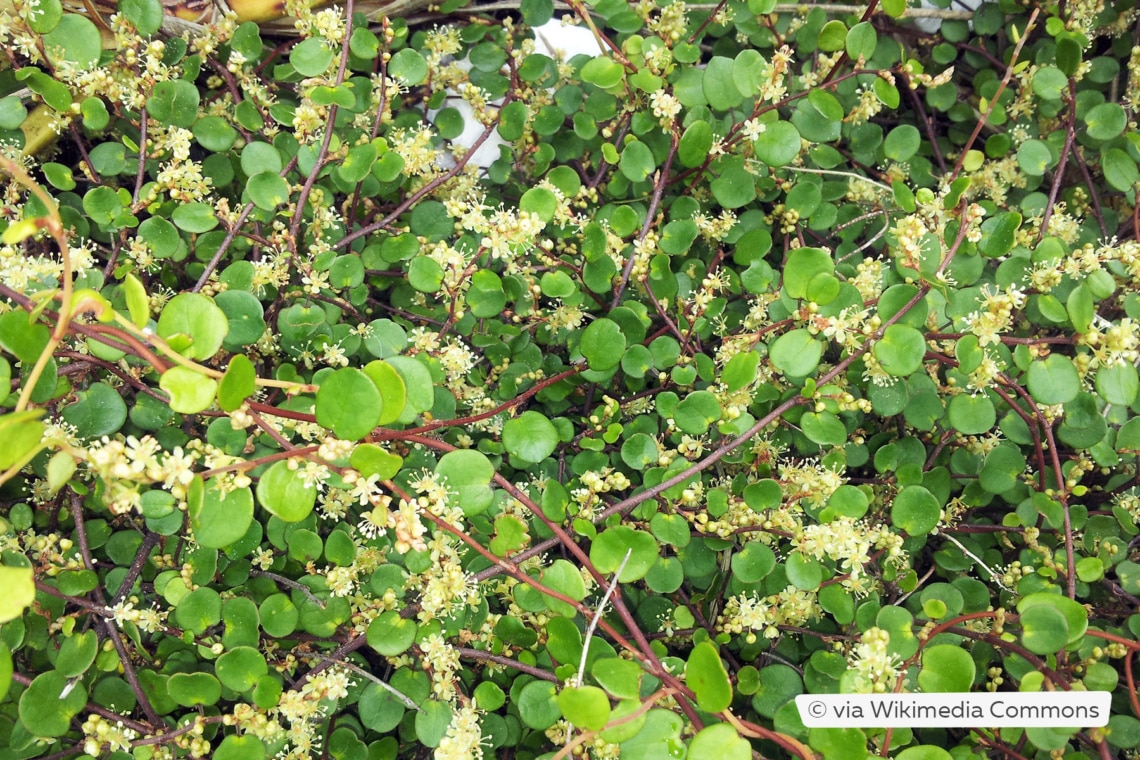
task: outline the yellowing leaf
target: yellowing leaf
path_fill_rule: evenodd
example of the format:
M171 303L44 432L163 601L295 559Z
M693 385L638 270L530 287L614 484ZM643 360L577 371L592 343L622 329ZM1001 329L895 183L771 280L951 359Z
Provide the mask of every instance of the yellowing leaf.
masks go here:
M0 595L0 623L8 622L22 615L25 609L32 604L35 598L35 589L32 567L18 567L0 566L0 588L4 588L4 593Z

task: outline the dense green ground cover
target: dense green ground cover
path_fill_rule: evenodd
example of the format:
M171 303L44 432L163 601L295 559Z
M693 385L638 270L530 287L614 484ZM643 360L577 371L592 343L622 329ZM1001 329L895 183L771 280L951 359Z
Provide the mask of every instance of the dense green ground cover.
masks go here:
M778 8L769 0L696 5L600 0L567 11L607 52L565 60L535 52L531 31L555 14L549 0L523 0L520 13L469 13L447 5L431 24L290 5L297 35L279 38L232 17L180 37L166 33L158 0L124 0L105 28L51 0L18 1L0 16L0 230L0 378L10 389L0 420L0 757L435 758L803 758L1136 757L1140 736L1134 667L1140 629L1138 351L1140 26L1132 1L1036 4L1005 1L942 17L938 33L918 30L903 0L854 7ZM796 694L1082 690L1113 693L1107 728L805 729L792 699ZM474 121L499 152L477 167L455 142Z

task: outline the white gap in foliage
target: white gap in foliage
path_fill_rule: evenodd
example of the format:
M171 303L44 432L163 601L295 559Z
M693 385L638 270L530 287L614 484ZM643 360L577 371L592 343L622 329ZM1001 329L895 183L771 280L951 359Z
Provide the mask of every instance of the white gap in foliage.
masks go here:
M602 49L592 32L584 27L563 25L560 20L554 19L533 29L535 40L534 53L545 55L560 63L569 61L579 54L592 58L602 54ZM451 88L447 89L446 106L456 109L463 118L464 128L462 133L451 141L454 146L469 150L484 132L486 128L477 118L470 104ZM500 148L508 144L493 130L488 137L471 155L468 164L485 169L500 157ZM454 158L446 151L440 154L439 163L449 169L455 165ZM466 58L456 64L466 71L470 71L471 63ZM432 111L427 115L432 121L439 111ZM491 104L498 107L503 102L499 100Z

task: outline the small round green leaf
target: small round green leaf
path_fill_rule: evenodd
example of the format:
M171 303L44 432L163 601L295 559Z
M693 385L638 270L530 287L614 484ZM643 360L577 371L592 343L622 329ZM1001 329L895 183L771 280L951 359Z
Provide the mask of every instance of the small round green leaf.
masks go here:
M414 86L420 84L428 77L428 66L426 61L420 53L410 48L404 48L393 55L388 66L389 75L401 79L406 86Z
M106 384L101 382L92 384L87 390L76 393L75 401L62 407L62 416L67 422L75 427L78 435L84 438L95 439L115 434L127 420L127 408L120 393Z
M68 13L63 15L53 30L43 36L44 48L50 61L56 66L66 65L79 72L89 71L97 65L103 46L98 27L90 20L84 16L72 13Z
M187 491L188 511L195 539L203 547L221 549L231 545L244 537L253 519L254 509L253 494L249 488L225 489L219 477L212 478L204 484L200 477L195 477Z
M221 599L219 593L208 587L201 587L188 593L179 600L175 610L174 618L181 627L199 636L212 626L221 621Z
M772 167L780 167L791 163L799 153L801 148L801 137L798 130L791 122L781 121L766 123L763 131L754 142L754 148L756 156L762 163Z
M56 661L56 670L67 678L78 676L86 672L93 662L98 650L98 636L94 630L84 632L77 632L63 639Z
M960 394L952 398L948 406L948 415L951 425L960 433L966 435L979 435L990 431L996 422L996 411L993 404L986 395L978 395Z
M1121 362L1103 367L1097 371L1095 383L1097 392L1107 403L1125 406L1129 406L1134 403L1140 390L1140 377L1134 364Z
M382 396L376 385L364 371L350 367L344 367L325 376L317 392L315 409L316 419L319 424L333 431L334 435L343 440L357 441L368 435L379 423L383 409Z
M697 733L693 738L690 744L687 757L697 760L699 758L708 758L712 760L750 760L753 755L751 746L747 740L739 735L734 727L726 723L720 723L708 726Z
M188 707L194 707L200 705L214 705L221 697L221 685L215 676L205 673L178 673L171 676L167 682L167 690L169 697L178 704Z
M813 337L807 329L798 328L778 337L770 347L770 358L773 365L779 370L792 377L805 377L815 371L822 356L823 343Z
M891 520L894 527L905 531L912 536L924 535L934 529L941 517L941 506L937 498L926 488L916 485L908 485L899 491L892 504L891 513Z
M262 629L270 636L278 638L286 637L295 630L299 619L299 611L290 598L284 594L273 594L265 599L259 607L259 616Z
M265 658L256 648L249 646L239 646L231 649L219 657L215 663L215 674L224 686L238 692L245 692L251 690L257 683L260 678L268 673L268 667Z
M741 582L746 584L757 583L774 570L776 563L776 557L772 550L766 545L758 541L749 541L743 549L732 556L731 565L734 577Z
M379 653L387 657L393 657L408 651L416 637L416 621L401 617L399 612L395 610L390 610L380 614L368 627L367 637L369 646Z
M210 297L196 293L181 293L168 302L158 320L157 329L159 336L168 341L187 357L196 360L210 359L220 348L230 328L225 314Z
M1127 116L1122 106L1112 102L1106 102L1093 107L1088 110L1084 117L1087 127L1088 136L1096 140L1106 141L1114 139L1122 133L1127 125Z
M716 396L711 392L702 390L688 394L676 407L673 414L674 420L678 428L684 432L695 435L701 435L708 431L709 426L720 420L723 413L721 406Z
M583 332L579 344L578 349L586 360L590 369L605 372L618 366L626 349L626 339L617 323L607 318L600 318L590 323Z
M621 172L626 178L635 183L645 181L657 166L651 150L645 143L638 141L632 141L626 145L622 151L619 166Z
M243 354L235 354L230 360L228 367L218 387L218 402L223 411L232 412L239 408L256 390L256 370L251 360Z
M458 495L458 504L465 514L469 516L483 512L490 506L494 498L493 491L489 485L496 471L488 458L478 450L458 449L447 453L441 457L435 469L435 473L445 478L447 488Z
M873 353L883 370L892 376L901 377L909 376L919 370L922 364L926 348L926 343L923 333L913 327L896 323L888 327L884 332L882 339L873 346Z
M334 51L324 39L319 37L311 37L296 44L290 52L289 60L298 73L306 77L316 77L325 73L334 59Z
M160 0L119 0L117 7L123 15L144 38L154 34L161 28L164 15L163 8Z
M256 491L258 502L271 513L286 522L298 522L308 516L315 505L317 490L316 486L307 481L297 462L279 461L273 464L260 477Z
M548 418L536 411L527 411L508 421L503 426L502 438L504 446L511 455L526 462L537 463L547 458L554 452L559 440L557 431Z
M736 163L730 163L718 173L718 175L710 184L710 189L718 204L727 209L736 209L749 203L756 198L756 178L746 169Z
M611 712L609 699L604 690L595 686L582 686L563 689L558 695L557 702L562 714L572 725L594 731L598 731L605 727L609 720Z
M918 684L923 691L931 693L954 692L968 692L974 681L976 670L975 663L969 652L958 646L947 644L930 645L922 652L922 668L918 676Z
M19 698L18 710L21 722L32 730L36 736L55 737L61 736L68 731L71 719L83 709L87 701L87 692L82 683L70 683L68 677L56 670L51 670L35 677Z
M591 545L590 557L599 572L607 575L616 572L625 560L624 568L618 578L620 582L627 583L643 578L657 560L658 554L658 544L651 534L625 526L620 525L608 529L598 535ZM628 552L629 558L625 559Z
M1080 378L1076 368L1071 359L1061 354L1052 354L1045 359L1036 361L1030 364L1027 374L1027 386L1030 394L1036 402L1046 405L1065 404L1075 399L1080 390Z
M170 409L183 414L195 414L206 409L213 403L218 385L216 381L189 368L181 366L175 366L164 372L160 379L159 385L170 397Z
M1068 625L1064 615L1052 606L1038 605L1026 609L1020 616L1020 624L1022 629L1021 640L1026 649L1037 654L1053 654L1065 647L1069 637Z
M559 705L554 684L544 680L535 680L525 685L519 692L516 702L522 722L529 727L536 730L544 730L553 725L562 715Z
M226 735L213 751L212 756L213 760L264 760L267 754L264 743L257 737L251 734L240 735Z
M733 690L727 672L716 648L710 643L706 641L696 645L690 654L685 667L686 684L696 693L698 707L705 712L715 713L727 709L732 700Z
M263 171L252 176L247 179L246 188L250 198L257 207L264 210L271 211L278 206L288 202L290 195L289 183L275 172Z

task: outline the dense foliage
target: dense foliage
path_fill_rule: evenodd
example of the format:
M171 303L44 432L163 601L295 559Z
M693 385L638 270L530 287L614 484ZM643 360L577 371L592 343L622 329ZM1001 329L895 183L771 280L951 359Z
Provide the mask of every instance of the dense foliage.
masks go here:
M552 19L551 0L523 0L519 13L462 11L453 1L427 24L288 3L296 34L277 37L232 15L180 36L165 31L160 0L122 0L105 25L54 0L17 0L1 13L0 379L11 389L0 416L0 757L395 758L399 757L802 758L1135 757L1140 741L1134 660L1139 647L1140 247L1135 186L1140 178L1140 28L1132 0L992 3L916 23L904 0L874 0L866 7L777 8L771 0L571 3L571 21L592 30L604 54L568 58L536 51L531 29ZM1113 715L1105 729L805 729L792 699L798 693L990 690L1111 690Z

